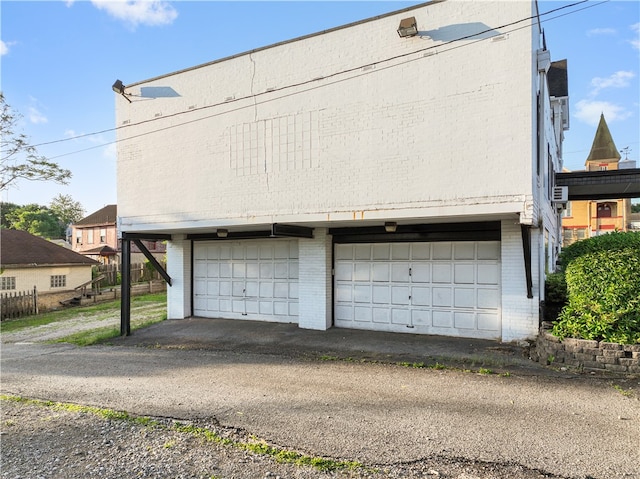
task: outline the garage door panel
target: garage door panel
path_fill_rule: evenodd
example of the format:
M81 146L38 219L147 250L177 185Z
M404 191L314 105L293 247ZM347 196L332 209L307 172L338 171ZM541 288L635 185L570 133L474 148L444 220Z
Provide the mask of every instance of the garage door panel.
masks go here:
M387 263L372 263L372 280L375 282L389 282L391 278L390 271L390 265Z
M454 284L471 284L475 283L475 264L454 264Z
M401 263L392 263L391 268L391 282L409 282L410 270L409 263L399 262Z
M454 245L454 260L471 260L475 259L475 248L476 244L473 242L455 242Z
M478 284L499 285L500 273L499 265L495 264L478 264L478 276L477 280Z
M369 304L372 302L371 293L371 285L355 285L353 289L353 301L356 303L364 303Z
M391 313L391 320L392 324L401 325L410 325L410 311L407 309L392 308Z
M415 306L431 306L431 288L427 287L419 287L413 286L411 289L411 304Z
M500 328L500 319L498 314L494 313L493 314L487 313L478 313L477 317L478 329L488 331L494 331Z
M477 246L477 260L494 260L496 261L500 259L500 241L494 241L492 242L479 242Z
M293 322L297 322L298 300L298 265L297 240L246 240L248 241L194 243L194 313L205 317L224 317L240 319L250 319Z
M354 320L360 322L372 322L372 308L368 307L356 306L354 309Z
M412 320L412 324L415 326L422 326L431 327L431 312L428 310L411 310Z
M389 244L374 244L372 248L372 259L379 261L383 260L386 261L390 259L390 255L391 245Z
M353 294L353 288L351 284L338 284L335 289L335 298L338 303L347 302L351 303Z
M375 304L389 304L391 300L391 290L390 286L386 285L380 285L374 284L372 290L372 302Z
M410 259L410 243L393 243L391 245L392 251L392 255L391 260L406 260Z
M374 323L383 324L389 324L391 321L391 311L387 308L375 308L375 306L372 310L372 317Z
M346 263L340 263L335 265L335 277L334 275L336 281L351 281L353 277L353 264L350 262Z
M449 263L434 263L432 266L433 275L432 276L432 283L441 283L446 284L451 283L452 279L452 265Z
M432 287L433 294L433 298L432 302L433 306L444 307L453 307L452 296L452 291L450 287Z
M499 338L501 329L500 301L500 242L472 242L355 244L357 245L335 245L334 310L335 326L377 330L489 338Z
M487 309L498 309L500 306L500 295L498 289L483 289L477 289L477 304L478 308Z
M354 270L353 281L359 281L366 282L370 281L370 264L366 263L356 263L354 266Z
M413 263L411 269L411 283L431 283L431 265L428 263Z
M433 321L433 326L437 328L453 328L453 311L434 310L432 313Z
M353 321L353 307L349 305L350 306L344 305L336 305L334 312L336 322L341 321L345 321L349 322Z
M471 330L476 329L475 313L471 312L463 312L456 311L454 314L454 324L455 328L462 329L467 329Z
M391 286L391 304L396 305L409 305L409 291L410 291L408 286Z
M475 289L471 288L455 288L454 293L454 306L458 308L473 308L476 304L476 293Z
M452 243L448 242L440 242L432 244L432 260L452 260Z

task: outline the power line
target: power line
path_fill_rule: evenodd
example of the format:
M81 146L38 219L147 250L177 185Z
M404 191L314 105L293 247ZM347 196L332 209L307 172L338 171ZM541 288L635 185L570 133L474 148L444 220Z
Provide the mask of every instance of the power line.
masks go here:
M562 6L537 15L528 17L496 27L454 39L441 43L391 57L371 63L336 72L320 77L288 85L263 92L216 103L134 123L94 132L32 145L34 148L116 131L153 122L235 103L250 99L254 100L252 104L242 106L232 110L227 110L210 115L160 128L123 139L110 141L102 144L50 157L51 160L107 146L122 141L128 140L182 126L195 122L201 121L234 111L257 106L262 104L330 85L374 73L414 61L426 58L422 57L411 59L382 68L372 69L350 77L326 83L326 80L357 71L367 67L375 67L379 65L436 49L441 49L436 53L441 54L460 48L466 47L489 38L482 37L482 35L498 31L537 18L537 22L493 35L494 36L502 35L548 21L601 5L611 0L606 0L596 3L591 3L584 7L541 21L541 17L572 7L589 2L589 0L581 0L571 4ZM314 87L296 91L289 94L257 102L256 98L290 89L296 88L315 83ZM444 47L463 40L473 39L475 37L481 37L472 42L443 49Z

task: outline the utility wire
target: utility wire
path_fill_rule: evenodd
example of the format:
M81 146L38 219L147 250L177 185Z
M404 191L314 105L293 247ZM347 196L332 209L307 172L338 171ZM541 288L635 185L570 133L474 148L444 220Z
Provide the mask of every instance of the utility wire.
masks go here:
M83 149L54 156L48 159L55 159L107 146L118 142L132 139L215 117L227 113L255 106L330 85L387 69L425 58L424 56L393 64L383 68L371 69L354 76L331 82L326 82L326 80L357 71L367 67L376 67L381 64L408 57L431 50L440 49L436 54L442 54L460 48L466 47L487 39L486 37L478 38L474 41L444 49L443 48L456 42L472 39L488 33L499 31L492 37L502 35L568 15L609 2L611 0L604 0L597 3L592 3L582 8L578 9L540 21L541 17L589 2L591 0L581 0L571 4L559 7L540 14L528 17L493 28L488 29L441 43L391 57L371 63L332 73L325 76L288 85L263 92L196 108L117 127L57 140L31 145L35 147L44 146L111 132L144 124L239 102L250 99L255 101L251 104L241 106L232 110L227 110L210 115L156 129L120 140L115 140ZM269 95L288 89L296 88L315 83L314 87L296 91L289 94L257 102L257 97ZM504 32L498 30L513 26L534 19L538 21ZM320 86L317 82L323 82Z

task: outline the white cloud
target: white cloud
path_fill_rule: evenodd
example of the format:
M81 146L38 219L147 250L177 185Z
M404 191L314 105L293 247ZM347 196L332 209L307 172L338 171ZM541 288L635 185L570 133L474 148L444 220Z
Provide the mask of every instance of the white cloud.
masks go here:
M596 96L601 90L609 88L623 88L629 86L631 79L635 77L634 73L630 71L618 71L608 77L604 78L596 77L592 79L591 84L592 88L591 92L591 96Z
M48 118L35 107L31 106L28 110L28 117L30 122L34 124L43 124L48 122Z
M614 35L618 32L615 29L611 28L597 28L590 30L587 32L587 36L608 35Z
M576 111L573 116L574 116L579 120L592 126L596 126L600 120L600 115L604 113L608 123L624 120L630 117L632 113L621 106L605 101L580 100L576 105Z
M10 46L11 47L17 43L15 42L5 42L1 40L0 41L0 56L3 56L8 54L10 50Z
M630 29L636 34L636 38L629 40L629 42L635 50L640 50L640 23L635 23L637 24L631 25Z
M171 24L177 18L178 14L171 4L165 1L153 0L92 0L93 5L97 8L105 11L111 16L128 24L134 28L140 25L144 25L153 26Z

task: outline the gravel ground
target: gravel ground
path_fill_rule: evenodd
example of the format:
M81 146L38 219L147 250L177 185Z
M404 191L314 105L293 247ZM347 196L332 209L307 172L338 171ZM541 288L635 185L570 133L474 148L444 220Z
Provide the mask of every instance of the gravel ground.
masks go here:
M4 400L1 405L2 463L1 477L9 479L80 478L98 477L104 479L148 478L226 478L305 478L312 479L337 478L444 478L467 479L527 479L560 477L526 469L518 465L485 463L434 457L403 464L366 464L358 468L326 472L307 466L280 463L269 454L257 454L232 445L223 445L205 440L193 434L172 429L177 421L166 418L157 418L158 426L146 426L131 420L106 419L98 415L49 407L41 404L18 403ZM179 422L207 429L238 444L248 444L257 441L247 431L219 427L215 420L198 422L184 421Z

